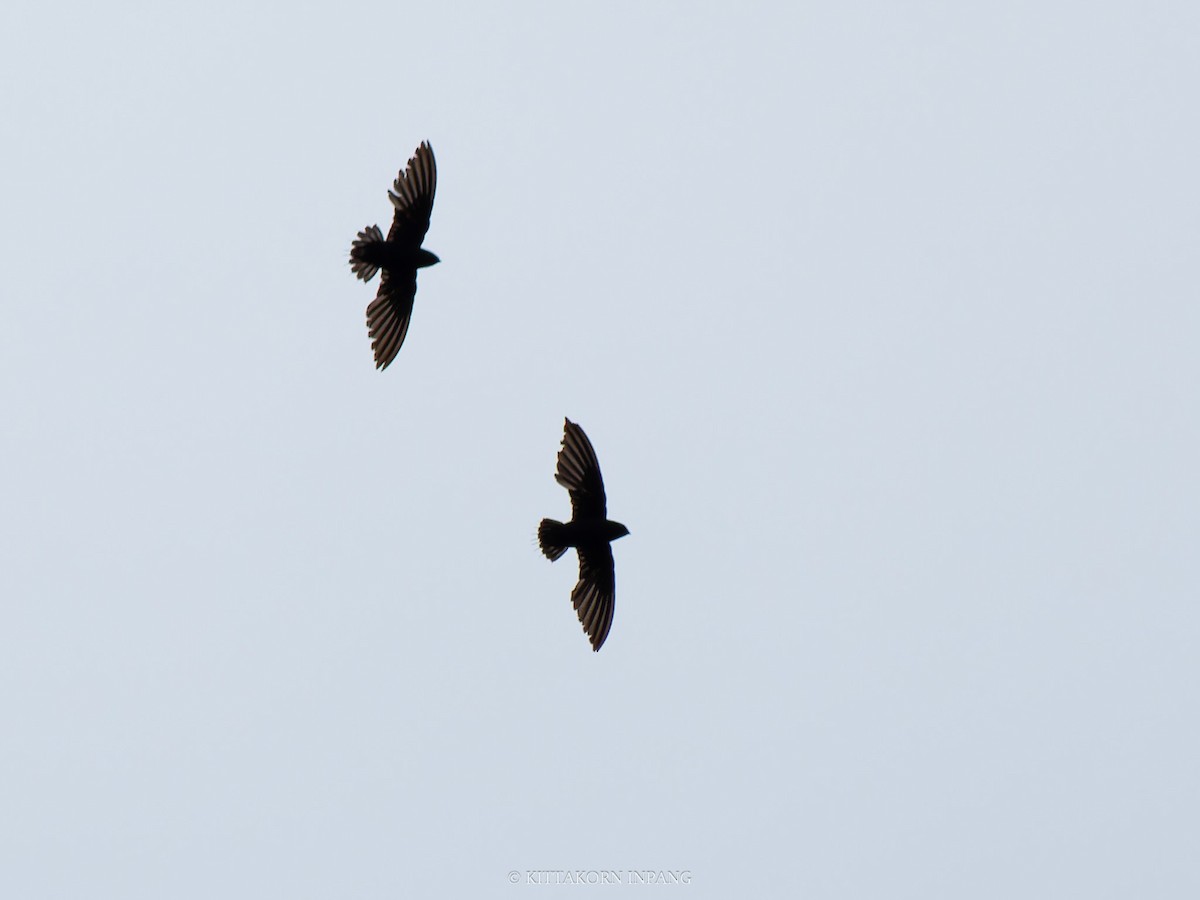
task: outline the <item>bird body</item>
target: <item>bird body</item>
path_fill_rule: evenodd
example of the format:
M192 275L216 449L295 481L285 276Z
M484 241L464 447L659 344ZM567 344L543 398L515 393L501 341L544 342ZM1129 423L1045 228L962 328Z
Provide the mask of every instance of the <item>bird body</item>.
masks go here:
M538 525L538 541L543 554L552 561L557 560L571 547L577 548L580 575L572 594L572 602L585 632L588 636L594 651L598 651L606 639L611 627L615 602L615 568L610 543L630 533L624 525L607 518L604 486L595 452L587 436L578 425L566 418L562 446L557 459L556 480L569 491L572 507L572 519L566 523L547 518Z
M438 264L439 258L421 246L428 228L436 187L437 174L433 152L428 142L423 142L393 183L389 198L394 208L394 218L386 239L377 225L371 225L359 232L350 252L350 265L355 275L363 281L369 281L382 269L380 284L375 300L367 307L367 322L377 368L384 369L394 360L406 336L415 298L417 269Z
M557 559L569 548L589 548L595 545L609 543L629 533L625 526L614 521L597 519L574 520L564 523L546 517L539 526L539 541L545 554L552 559ZM550 556L551 551L556 555Z
M392 272L428 267L440 262L439 258L431 252L420 247L414 249L409 246L383 240L382 237L374 239L364 232L364 238L355 242L354 257L355 262L363 263Z

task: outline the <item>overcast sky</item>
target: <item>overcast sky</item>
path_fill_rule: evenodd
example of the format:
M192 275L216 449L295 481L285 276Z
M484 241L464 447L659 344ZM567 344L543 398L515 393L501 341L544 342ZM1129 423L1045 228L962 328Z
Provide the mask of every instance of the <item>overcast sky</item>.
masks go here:
M27 900L476 897L574 894L829 898L1191 897L1200 892L1200 663L1199 305L1200 7L1182 2L412 4L9 3L0 11L0 292L0 454L0 895ZM443 262L422 272L408 341L386 373L374 371L363 315L375 289L354 280L345 260L356 231L391 219L385 190L422 139L437 152L439 188L426 244ZM568 496L552 479L565 415L584 426L601 460L611 513L632 531L615 545L618 602L609 641L593 654L570 606L575 554L551 564L535 548L537 520L569 515ZM618 872L605 886L534 886L538 873ZM688 883L653 887L629 883L642 872L687 873Z

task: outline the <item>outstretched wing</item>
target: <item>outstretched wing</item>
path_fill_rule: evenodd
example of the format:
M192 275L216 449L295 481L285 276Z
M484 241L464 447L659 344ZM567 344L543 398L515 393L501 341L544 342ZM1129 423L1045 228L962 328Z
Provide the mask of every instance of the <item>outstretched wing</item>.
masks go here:
M565 418L563 445L558 455L555 479L558 483L568 489L570 495L574 520L606 518L606 498L601 473L593 447L581 427ZM611 572L611 554L609 568Z
M404 171L400 172L395 180L389 197L395 209L393 222L386 240L416 249L420 246L428 229L436 187L436 165L431 145L426 141L419 146Z
M588 636L594 651L598 651L607 637L612 624L615 601L615 576L613 555L608 542L579 548L580 578L572 592L572 602L585 632Z
M394 360L406 336L413 308L416 289L416 270L395 273L384 268L376 298L367 307L366 316L377 368L383 370Z

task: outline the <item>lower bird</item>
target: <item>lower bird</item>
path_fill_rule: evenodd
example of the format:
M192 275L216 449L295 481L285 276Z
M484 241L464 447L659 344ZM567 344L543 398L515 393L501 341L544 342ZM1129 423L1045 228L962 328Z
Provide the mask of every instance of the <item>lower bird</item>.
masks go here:
M547 518L541 520L538 530L538 541L543 554L552 561L557 560L571 547L576 547L579 561L579 579L572 592L571 598L579 619L594 651L598 651L607 638L612 624L615 599L615 573L611 542L630 533L624 525L607 519L605 488L594 449L581 427L566 418L562 446L557 458L556 481L568 490L572 507L572 519L565 523Z
M369 281L382 269L381 282L375 299L367 308L366 317L377 369L383 370L395 359L406 336L415 299L417 270L438 263L440 258L421 246L429 226L437 179L435 158L429 143L424 141L395 180L389 198L394 208L394 218L386 239L377 225L372 225L359 232L350 252L350 265L355 275L364 281Z

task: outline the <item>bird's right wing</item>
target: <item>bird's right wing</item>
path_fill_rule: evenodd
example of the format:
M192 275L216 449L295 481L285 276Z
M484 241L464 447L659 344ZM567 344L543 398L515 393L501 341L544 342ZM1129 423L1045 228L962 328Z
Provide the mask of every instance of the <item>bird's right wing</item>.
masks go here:
M580 426L565 418L563 442L557 460L556 481L569 491L574 519L606 518L606 497L599 465L592 445Z
M615 573L613 555L609 544L603 543L579 549L580 576L571 596L578 617L595 651L599 650L608 635L612 622L615 603Z
M387 241L410 246L414 249L420 246L428 229L436 188L437 175L435 159L430 144L426 141L419 146L404 171L400 172L395 180L389 197L395 209L393 222L388 234Z
M382 279L376 297L367 307L366 316L377 368L383 370L395 359L406 336L413 308L416 289L416 271L394 275L385 269L382 273Z

